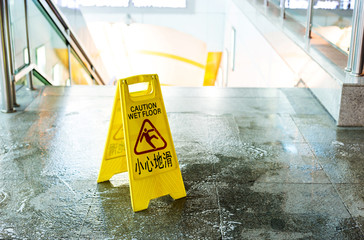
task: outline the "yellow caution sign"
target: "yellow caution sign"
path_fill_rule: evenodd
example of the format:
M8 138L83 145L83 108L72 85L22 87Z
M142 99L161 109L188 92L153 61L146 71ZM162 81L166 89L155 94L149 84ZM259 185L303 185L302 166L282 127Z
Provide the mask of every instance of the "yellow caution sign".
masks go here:
M113 175L118 173L128 171L129 175L130 190L132 206L134 211L140 211L148 208L149 200L169 194L173 199L178 199L186 196L185 189L176 154L165 109L159 82L157 75L140 75L124 79L118 81L112 116L100 172L98 178L98 182L108 181ZM131 85L143 83L148 84L148 88L144 90L134 92L130 91Z
M127 166L124 136L121 107L120 92L119 87L117 87L117 90L115 95L113 109L110 124L103 157L102 163L97 182L102 182L107 181L113 176L118 173L127 172Z

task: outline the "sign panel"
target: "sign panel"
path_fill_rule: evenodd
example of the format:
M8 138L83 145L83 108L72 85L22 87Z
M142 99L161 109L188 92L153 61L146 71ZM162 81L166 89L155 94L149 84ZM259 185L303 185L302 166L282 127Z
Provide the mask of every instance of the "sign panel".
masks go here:
M114 109L107 142L98 182L109 180L112 176L121 170L125 170L124 166L126 161L129 174L130 189L132 205L134 211L138 211L146 209L151 199L170 194L175 200L186 196L185 190L167 118L159 82L157 75L140 75L125 79L119 80L117 88L117 95L114 100L120 103L114 103ZM145 90L136 92L130 92L128 87L132 84L147 83L149 87ZM115 150L110 144L121 144L125 147ZM113 123L118 120L121 120L118 114L122 115L121 128L119 123ZM119 165L112 170L110 166L113 166L119 161ZM123 130L123 137L119 134ZM119 105L121 108L120 113L118 109ZM112 160L112 164L107 162ZM108 169L104 171L104 166Z

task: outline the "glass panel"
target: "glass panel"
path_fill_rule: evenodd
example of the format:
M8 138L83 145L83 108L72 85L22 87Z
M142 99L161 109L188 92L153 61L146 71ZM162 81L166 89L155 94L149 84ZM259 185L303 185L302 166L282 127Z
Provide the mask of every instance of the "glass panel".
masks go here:
M32 78L33 82L33 86L42 86L49 85L46 80L42 78L39 74L34 71L33 72ZM26 75L18 81L16 83L17 89L22 86L28 86L27 81L27 79L29 75Z
M348 54L350 45L351 31L352 25L352 17L354 5L354 1L349 0L331 1L326 1L320 0L314 2L313 19L313 30L315 34L327 41L335 47L344 53Z
M13 57L13 65L15 71L24 66L28 61L28 59L25 59L24 53L24 49L27 49L26 29L24 1L14 0L9 0L10 22L10 32L13 49L12 53Z
M33 78L33 85L36 86L40 86L49 85L45 82L47 81L45 80L38 74L34 72L33 76L32 80Z
M72 84L81 85L93 85L93 81L90 74L81 62L76 55L72 49L71 59L72 83Z
M33 59L42 73L50 79L53 85L66 85L67 78L69 80L68 61L68 49L65 40L54 26L50 19L46 15L36 1L28 1L29 7L29 30L32 60ZM55 75L53 67L57 65L56 75ZM56 76L56 80L52 78Z
M300 24L300 25L305 27L306 26L307 16L308 0L286 0L285 3L285 10L286 16L288 16L293 19Z
M269 2L274 4L275 5L279 7L280 5L280 0L270 0Z
M19 87L24 86L28 85L27 84L26 77L25 75L24 77L17 81L16 84L16 89L19 89Z
M45 73L46 71L46 50L44 45L35 49L36 57L36 63L38 67L41 71Z
M107 82L109 78L110 80L108 69L103 59L104 54L102 48L97 48L95 44L99 39L103 39L105 37L104 35L96 37L90 34L90 29L94 29L89 27L94 25L94 23L87 24L82 12L81 9L71 9L67 2L75 2L75 0L66 1L62 0L58 0L57 3L59 8L62 12L73 32L76 36L77 40L81 43L85 52L88 53L88 57L91 58L94 67L96 68L102 79ZM119 0L114 0L102 1L98 0L93 1L85 0L81 1L76 1L80 4L94 4L98 6L110 3L119 4L123 3ZM128 7L129 0L123 0ZM103 32L106 30L102 30Z

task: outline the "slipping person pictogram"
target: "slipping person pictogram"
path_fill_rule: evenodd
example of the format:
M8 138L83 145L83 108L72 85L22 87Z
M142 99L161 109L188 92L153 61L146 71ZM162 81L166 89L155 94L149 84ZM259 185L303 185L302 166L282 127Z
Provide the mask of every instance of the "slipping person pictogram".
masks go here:
M149 119L145 119L143 122L138 135L137 141L134 148L134 153L138 155L147 153L155 151L161 150L167 147L167 143L163 137L161 135L156 128L151 122Z
M156 139L160 139L155 135L150 136L149 133L154 131L156 130L152 129L147 130L147 128L144 128L144 133L143 131L142 136L140 140L141 143L144 137L146 141L154 150L156 148L154 144L153 144L151 140L154 138Z

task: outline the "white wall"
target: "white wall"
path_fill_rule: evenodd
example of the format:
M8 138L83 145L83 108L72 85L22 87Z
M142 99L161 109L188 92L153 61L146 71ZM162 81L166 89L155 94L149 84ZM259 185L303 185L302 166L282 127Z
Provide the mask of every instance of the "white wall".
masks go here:
M132 23L130 22L149 24L168 27L191 35L207 43L207 51L212 52L214 51L229 52L222 57L230 62L223 62L219 74L220 82L226 80L226 75L228 80L227 86L236 87L292 87L297 80L297 77L262 35L236 6L231 0L188 0L186 9L140 9L132 7L126 8L105 8L85 7L81 9L88 24L100 22L121 22ZM235 68L232 72L231 55L232 57L231 36L231 30L233 26L236 30ZM225 85L220 83L219 86Z
M225 25L225 32L224 49L227 49L229 53L229 64L227 86L236 87L292 87L297 80L297 76L287 65L263 36L242 12L238 8L231 0L227 6L227 11ZM236 32L235 49L235 71L232 70L232 60L233 48L231 43L232 39L231 28L235 28Z
M118 8L96 7L83 7L81 10L85 18L88 23L97 22L131 22L127 15L130 15L132 21L138 23L152 24L155 25L169 27L191 35L207 43L207 47L208 51L222 51L223 47L225 22L226 6L229 1L223 0L187 0L187 9L153 9L143 8L139 9L134 7L130 8Z

